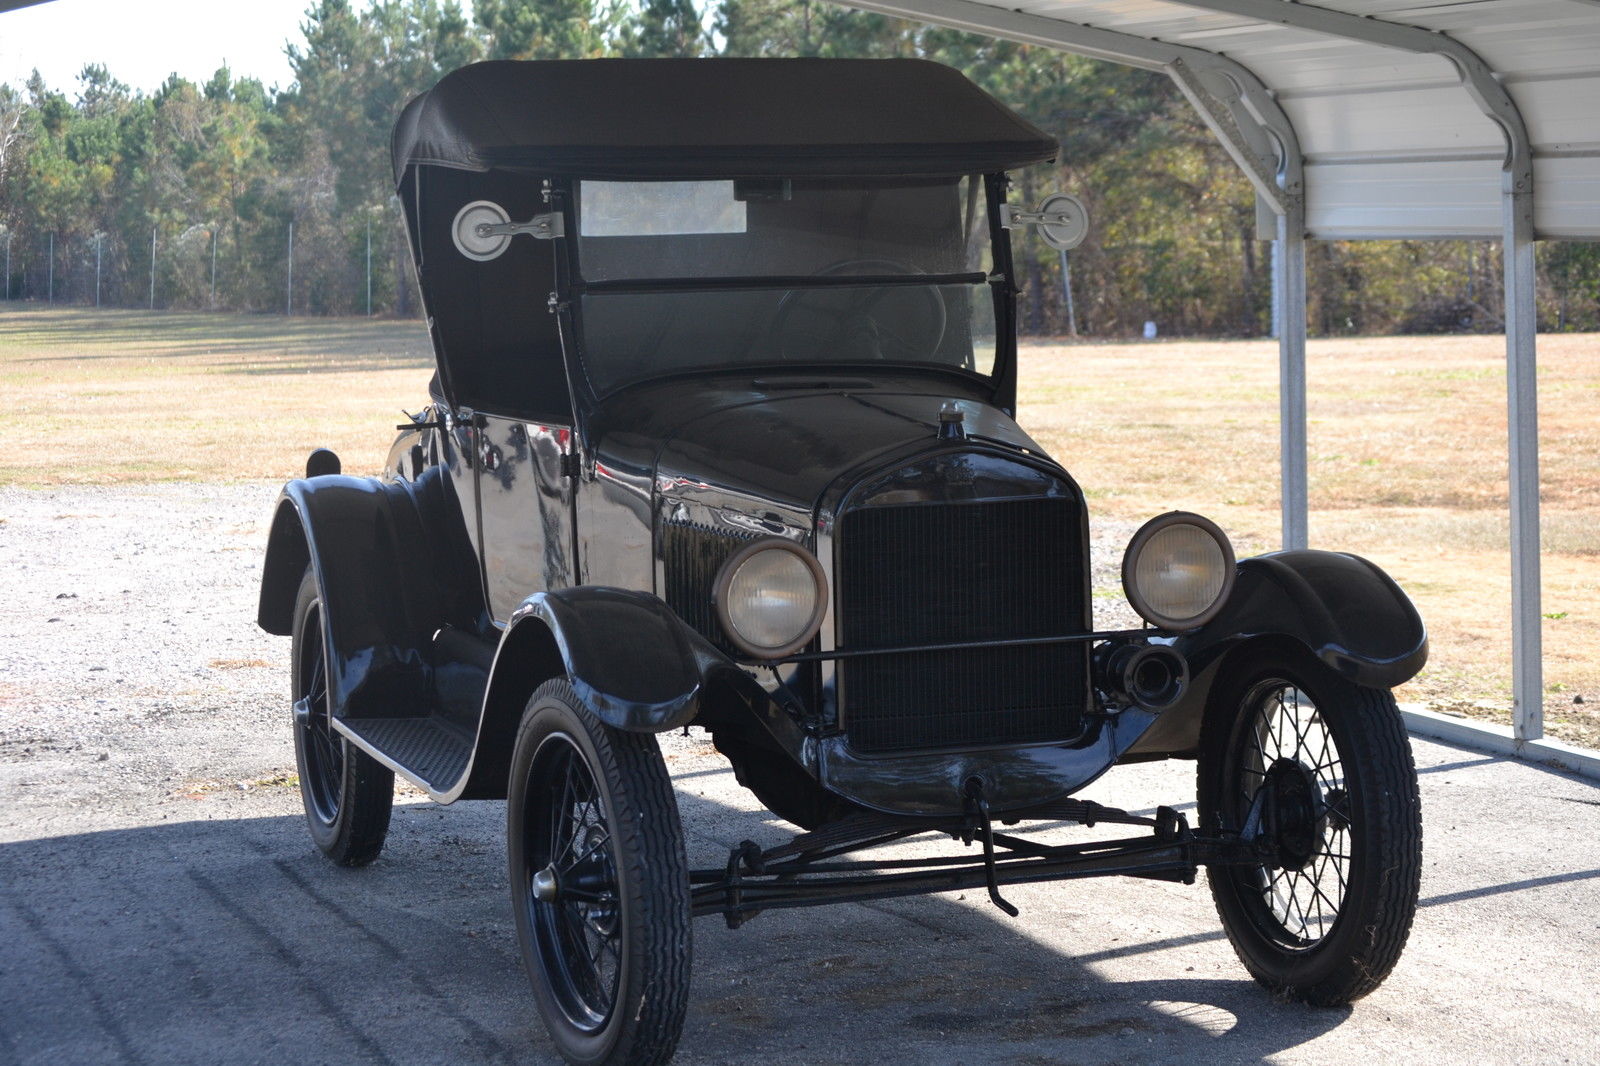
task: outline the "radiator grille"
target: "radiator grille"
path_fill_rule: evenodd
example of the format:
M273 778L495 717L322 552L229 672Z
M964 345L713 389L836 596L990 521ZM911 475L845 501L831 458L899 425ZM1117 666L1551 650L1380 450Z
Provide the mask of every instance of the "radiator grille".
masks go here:
M1051 636L1082 630L1085 587L1079 509L1071 498L1033 498L972 503L873 507L846 513L838 530L838 574L841 647L860 648ZM1080 732L1086 689L1086 653L1081 645L1048 645L846 659L841 662L842 721L853 748L866 753L1071 740Z
M737 654L735 648L725 639L712 602L712 586L719 569L727 558L756 535L752 533L726 531L695 523L665 522L662 528L661 545L665 580L664 597L668 605L692 628L728 654Z

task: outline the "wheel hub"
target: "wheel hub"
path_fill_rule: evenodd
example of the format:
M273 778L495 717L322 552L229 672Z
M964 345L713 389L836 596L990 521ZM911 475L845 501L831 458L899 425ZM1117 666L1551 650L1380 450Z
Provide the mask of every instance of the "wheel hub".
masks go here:
M612 883L611 863L607 849L608 835L598 826L590 828L585 839L585 851L592 856L590 864L596 868L589 871L585 880L596 882L596 887L608 886ZM585 907L584 919L589 928L601 937L608 938L616 934L618 917L614 896L607 888L602 887L599 893L599 900Z
M1288 870L1301 870L1319 849L1326 825L1326 804L1318 781L1311 769L1296 759L1279 758L1268 768L1261 789L1266 792L1267 808L1278 864Z
M558 898L560 891L559 877L554 864L552 864L533 874L530 884L530 890L533 897L536 901L544 903L553 903Z

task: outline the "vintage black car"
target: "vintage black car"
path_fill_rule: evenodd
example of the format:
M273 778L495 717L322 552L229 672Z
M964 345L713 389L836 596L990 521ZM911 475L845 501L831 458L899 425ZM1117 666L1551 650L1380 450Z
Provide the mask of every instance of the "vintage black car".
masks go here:
M1114 873L1192 883L1203 865L1224 926L1248 971L1272 990L1318 1004L1346 1003L1376 988L1401 953L1414 914L1420 866L1419 794L1407 739L1389 691L1423 666L1428 644L1417 612L1388 575L1354 555L1294 550L1239 560L1216 525L1188 512L1156 516L1127 545L1122 584L1144 628L1093 631L1085 494L1016 423L1016 232L1064 239L1080 223L1061 199L1036 212L1010 202L1007 171L1053 158L1056 144L953 71L924 61L790 60L492 62L457 70L403 110L392 156L438 364L428 404L401 429L381 477L349 477L320 449L281 494L265 563L259 624L293 639L293 730L311 836L336 863L367 864L383 846L397 772L438 800L506 799L512 905L535 1000L559 1050L573 1062L655 1062L672 1056L688 1001L691 916L720 915L732 926L763 910L980 887L1007 912L1004 885ZM706 729L744 787L802 832L778 848L741 844L712 869L690 869L671 783L654 733ZM1167 806L1145 818L1076 797L1114 763L1173 758L1198 760L1196 824ZM872 859L861 852L922 833L952 838L947 859ZM1027 827L1062 821L1123 828L1115 840L1044 844Z

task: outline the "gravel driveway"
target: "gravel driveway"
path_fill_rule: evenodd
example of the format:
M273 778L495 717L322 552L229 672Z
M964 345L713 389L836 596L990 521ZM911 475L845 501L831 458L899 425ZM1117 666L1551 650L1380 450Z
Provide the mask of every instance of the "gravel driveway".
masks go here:
M301 819L285 703L287 643L254 627L255 591L273 484L0 491L0 1063L352 1063L551 1062L526 992L505 897L502 804L436 807L403 789L385 856L360 872L333 868L313 850ZM1418 741L1427 832L1423 903L1408 951L1386 986L1350 1010L1318 1011L1273 1001L1247 980L1221 936L1204 887L1112 880L1008 890L1023 917L1007 920L976 893L764 915L737 932L710 918L695 924L696 980L679 1062L933 1063L1184 1062L1594 1062L1600 1032L1600 792L1574 777ZM696 865L720 864L737 840L777 841L782 827L754 805L698 735L665 738ZM1114 771L1089 797L1137 809L1192 798L1192 768L1165 764ZM1102 583L1127 530L1100 530Z

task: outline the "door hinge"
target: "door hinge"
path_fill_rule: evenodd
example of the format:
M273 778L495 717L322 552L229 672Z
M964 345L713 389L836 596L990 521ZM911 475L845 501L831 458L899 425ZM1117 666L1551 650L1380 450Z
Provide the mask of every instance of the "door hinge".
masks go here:
M559 466L561 477L577 480L579 472L579 456L573 452L562 452L560 456Z

